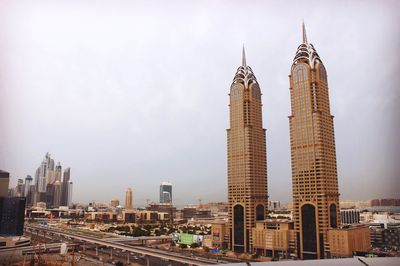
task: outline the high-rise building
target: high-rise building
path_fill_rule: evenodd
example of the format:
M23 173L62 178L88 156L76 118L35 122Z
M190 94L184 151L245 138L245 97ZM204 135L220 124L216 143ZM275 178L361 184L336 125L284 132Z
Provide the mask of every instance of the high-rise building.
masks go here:
M328 85L326 69L314 47L307 39L304 23L303 24L303 41L299 46L292 64L290 76L291 115L289 116L292 177L293 205L293 213L296 236L298 257L304 259L319 259L328 256L329 241L327 237L327 231L331 228L337 228L340 223L339 206L339 199L333 117L330 112Z
M58 207L60 206L62 193L62 184L60 180L56 180L53 186L54 186L53 203L53 207L57 208Z
M125 199L125 209L132 209L133 207L133 196L132 189L130 188L128 188L126 192Z
M27 175L25 179L24 195L23 196L28 198L28 194L30 189L30 187L32 184L33 179L32 178L30 175Z
M228 204L229 226L229 237L230 235L229 248L235 252L252 252L252 229L255 225L256 221L265 219L268 207L267 182L266 141L266 131L263 127L262 122L262 108L261 93L259 85L250 66L246 64L245 52L243 47L242 61L242 65L238 68L230 88L230 127L227 131L228 147L227 159L228 167Z
M60 162L58 162L55 169L54 178L55 181L60 181L61 183L62 167L61 165Z
M68 166L64 171L63 175L62 188L61 196L61 200L60 202L61 206L69 206L68 203L69 201L70 203L69 197L71 194L69 191L70 184L69 186L70 178L70 169Z
M68 189L67 200L67 204L66 206L72 207L72 199L73 187L73 183L74 182L70 181L68 183Z
M41 193L45 193L46 192L47 182L46 178L47 166L47 162L48 161L44 160L43 161L41 164L39 172L38 181L37 192Z
M162 182L160 186L160 203L172 203L172 184L168 182Z
M24 180L22 179L18 179L17 182L16 191L14 192L16 192L14 196L21 197L25 196L24 195L25 188L24 185Z

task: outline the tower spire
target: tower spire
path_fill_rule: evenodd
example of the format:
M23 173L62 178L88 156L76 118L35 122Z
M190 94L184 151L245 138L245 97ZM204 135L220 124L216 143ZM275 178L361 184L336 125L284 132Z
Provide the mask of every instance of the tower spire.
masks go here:
M243 43L242 56L242 66L246 66L246 61L245 48Z
M308 44L307 38L305 24L303 19L302 26L303 41L303 43Z

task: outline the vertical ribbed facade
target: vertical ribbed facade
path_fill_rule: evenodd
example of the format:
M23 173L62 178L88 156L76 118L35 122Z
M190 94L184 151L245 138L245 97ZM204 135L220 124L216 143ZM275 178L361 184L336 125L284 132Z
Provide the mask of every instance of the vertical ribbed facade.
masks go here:
M289 118L292 173L293 205L293 213L297 242L297 256L303 259L319 259L329 256L329 242L327 238L327 229L338 227L340 220L338 184L333 119L330 111L327 74L323 64L312 44L308 43L303 24L303 42L298 48L291 69L289 77L290 81L291 114Z
M125 201L125 209L132 209L133 207L133 193L131 188L129 188L126 190Z
M241 253L244 252L252 252L252 247L251 228L255 226L255 221L265 219L268 205L267 186L266 140L266 131L263 127L262 122L262 111L261 92L257 81L251 68L247 66L243 49L242 64L237 71L230 89L230 127L227 131L228 145L228 152L227 156L228 166L228 204L230 241L229 246L232 251Z

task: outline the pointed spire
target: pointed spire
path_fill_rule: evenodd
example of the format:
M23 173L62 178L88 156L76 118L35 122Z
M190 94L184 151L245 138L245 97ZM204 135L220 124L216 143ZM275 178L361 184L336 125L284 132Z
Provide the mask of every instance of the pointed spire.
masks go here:
M302 27L303 41L303 43L308 44L307 38L305 24L303 19Z
M245 49L244 45L243 43L242 57L242 66L246 66L246 62Z

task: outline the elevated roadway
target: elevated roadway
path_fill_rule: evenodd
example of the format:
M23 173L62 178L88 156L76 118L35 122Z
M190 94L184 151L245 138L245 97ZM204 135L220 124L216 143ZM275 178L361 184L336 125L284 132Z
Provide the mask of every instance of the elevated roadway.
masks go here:
M199 257L193 257L187 256L177 253L145 247L133 246L121 243L116 242L112 242L107 240L79 234L69 232L65 230L56 229L45 226L39 226L26 224L24 229L32 234L42 232L45 238L46 234L62 236L65 237L82 242L96 245L96 251L99 246L103 246L111 248L111 257L112 255L112 249L131 252L139 254L146 256L158 258L166 261L170 261L177 262L188 265L207 265L224 263L224 261L219 261L215 259L210 259Z

